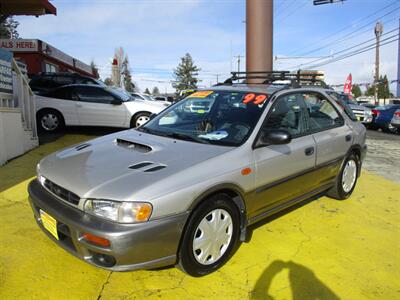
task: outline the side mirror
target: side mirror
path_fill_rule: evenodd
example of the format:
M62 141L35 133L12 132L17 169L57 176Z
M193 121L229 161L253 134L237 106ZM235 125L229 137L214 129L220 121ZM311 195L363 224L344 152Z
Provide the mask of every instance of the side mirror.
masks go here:
M262 129L259 137L256 144L256 148L257 148L270 145L278 145L287 144L291 142L292 138L291 134L286 130L281 130L275 129L277 130Z
M110 104L115 105L121 105L122 103L122 101L118 99L115 99L111 101Z

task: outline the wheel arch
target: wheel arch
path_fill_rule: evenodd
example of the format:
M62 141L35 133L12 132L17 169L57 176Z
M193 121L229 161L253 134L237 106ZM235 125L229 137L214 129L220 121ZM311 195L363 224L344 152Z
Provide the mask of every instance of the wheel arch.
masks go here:
M362 149L361 145L357 144L353 144L349 149L345 157L346 159L349 155L354 154L358 157L358 161L359 165L357 177L359 177L361 173L362 154ZM345 161L344 159L343 163Z
M225 194L230 198L237 208L240 216L240 240L242 241L246 240L247 230L246 231L247 223L247 217L245 200L244 195L244 191L238 186L232 183L222 183L214 186L208 189L196 197L188 209L190 213L185 225L184 230L185 230L193 212L198 206L211 197L217 194Z

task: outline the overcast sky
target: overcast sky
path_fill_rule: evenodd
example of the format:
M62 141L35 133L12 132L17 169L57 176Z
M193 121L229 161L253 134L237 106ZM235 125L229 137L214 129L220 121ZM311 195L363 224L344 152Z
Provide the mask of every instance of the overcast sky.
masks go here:
M216 82L217 73L220 79L227 78L231 70L231 64L236 71L237 59L230 56L245 55L245 0L55 0L51 2L57 7L57 16L27 17L18 17L21 38L38 38L87 63L93 60L99 67L102 79L111 75L110 61L116 47L123 47L128 54L134 81L138 83L141 90L158 85L161 91L173 91L169 81L173 79L173 69L179 62L179 58L189 52L200 69L201 85L206 86ZM274 63L274 69L282 69L306 67L306 63L337 52L374 38L373 28L378 18L384 25L384 33L399 27L400 9L400 1L388 0L348 0L343 3L313 6L311 0L275 0L274 52L278 59ZM372 50L352 57L316 68L326 72L326 81L331 84L343 84L348 74L352 73L354 82L372 82L376 51ZM390 80L396 79L397 69L398 41L381 47L381 74L387 74ZM307 59L292 58L298 56L314 57ZM381 39L391 37L394 33L386 35ZM242 69L246 66L242 57ZM360 46L369 46L373 41ZM394 83L390 89L395 90Z

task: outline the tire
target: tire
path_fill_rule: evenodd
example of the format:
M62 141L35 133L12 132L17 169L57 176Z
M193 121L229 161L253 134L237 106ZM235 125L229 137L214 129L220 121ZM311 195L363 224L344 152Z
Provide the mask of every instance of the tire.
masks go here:
M131 121L131 128L136 128L141 126L150 120L150 117L151 113L147 112L140 112L133 117Z
M63 117L62 114L55 110L51 110L47 109L45 110L41 110L37 115L37 128L42 132L58 132L65 127L65 122Z
M191 276L198 277L206 275L219 269L229 258L238 245L240 226L240 219L238 209L231 199L225 194L216 194L208 199L197 207L193 212L187 224L186 229L183 235L178 255L178 267ZM207 242L209 236L213 241ZM219 237L218 244L215 239ZM211 225L215 225L214 229Z
M336 179L333 187L327 192L327 196L339 200L344 200L348 198L352 193L357 183L358 177L360 170L360 164L359 157L352 152L346 159Z

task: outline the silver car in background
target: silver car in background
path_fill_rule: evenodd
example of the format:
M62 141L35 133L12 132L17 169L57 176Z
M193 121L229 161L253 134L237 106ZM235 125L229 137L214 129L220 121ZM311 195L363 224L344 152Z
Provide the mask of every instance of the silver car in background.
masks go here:
M390 123L390 125L394 128L397 133L400 133L400 109L397 109L394 113L393 117Z
M314 86L274 85L271 78L270 83L254 85L228 83L197 92L169 107L141 127L108 135L59 151L44 158L37 167L37 178L29 184L30 201L37 224L52 240L72 254L91 264L114 271L155 268L175 264L192 276L203 276L220 268L234 252L240 242L247 239L249 226L292 205L316 195L325 194L339 200L348 198L354 190L366 151L366 128L359 122L353 121L328 93L330 89Z

